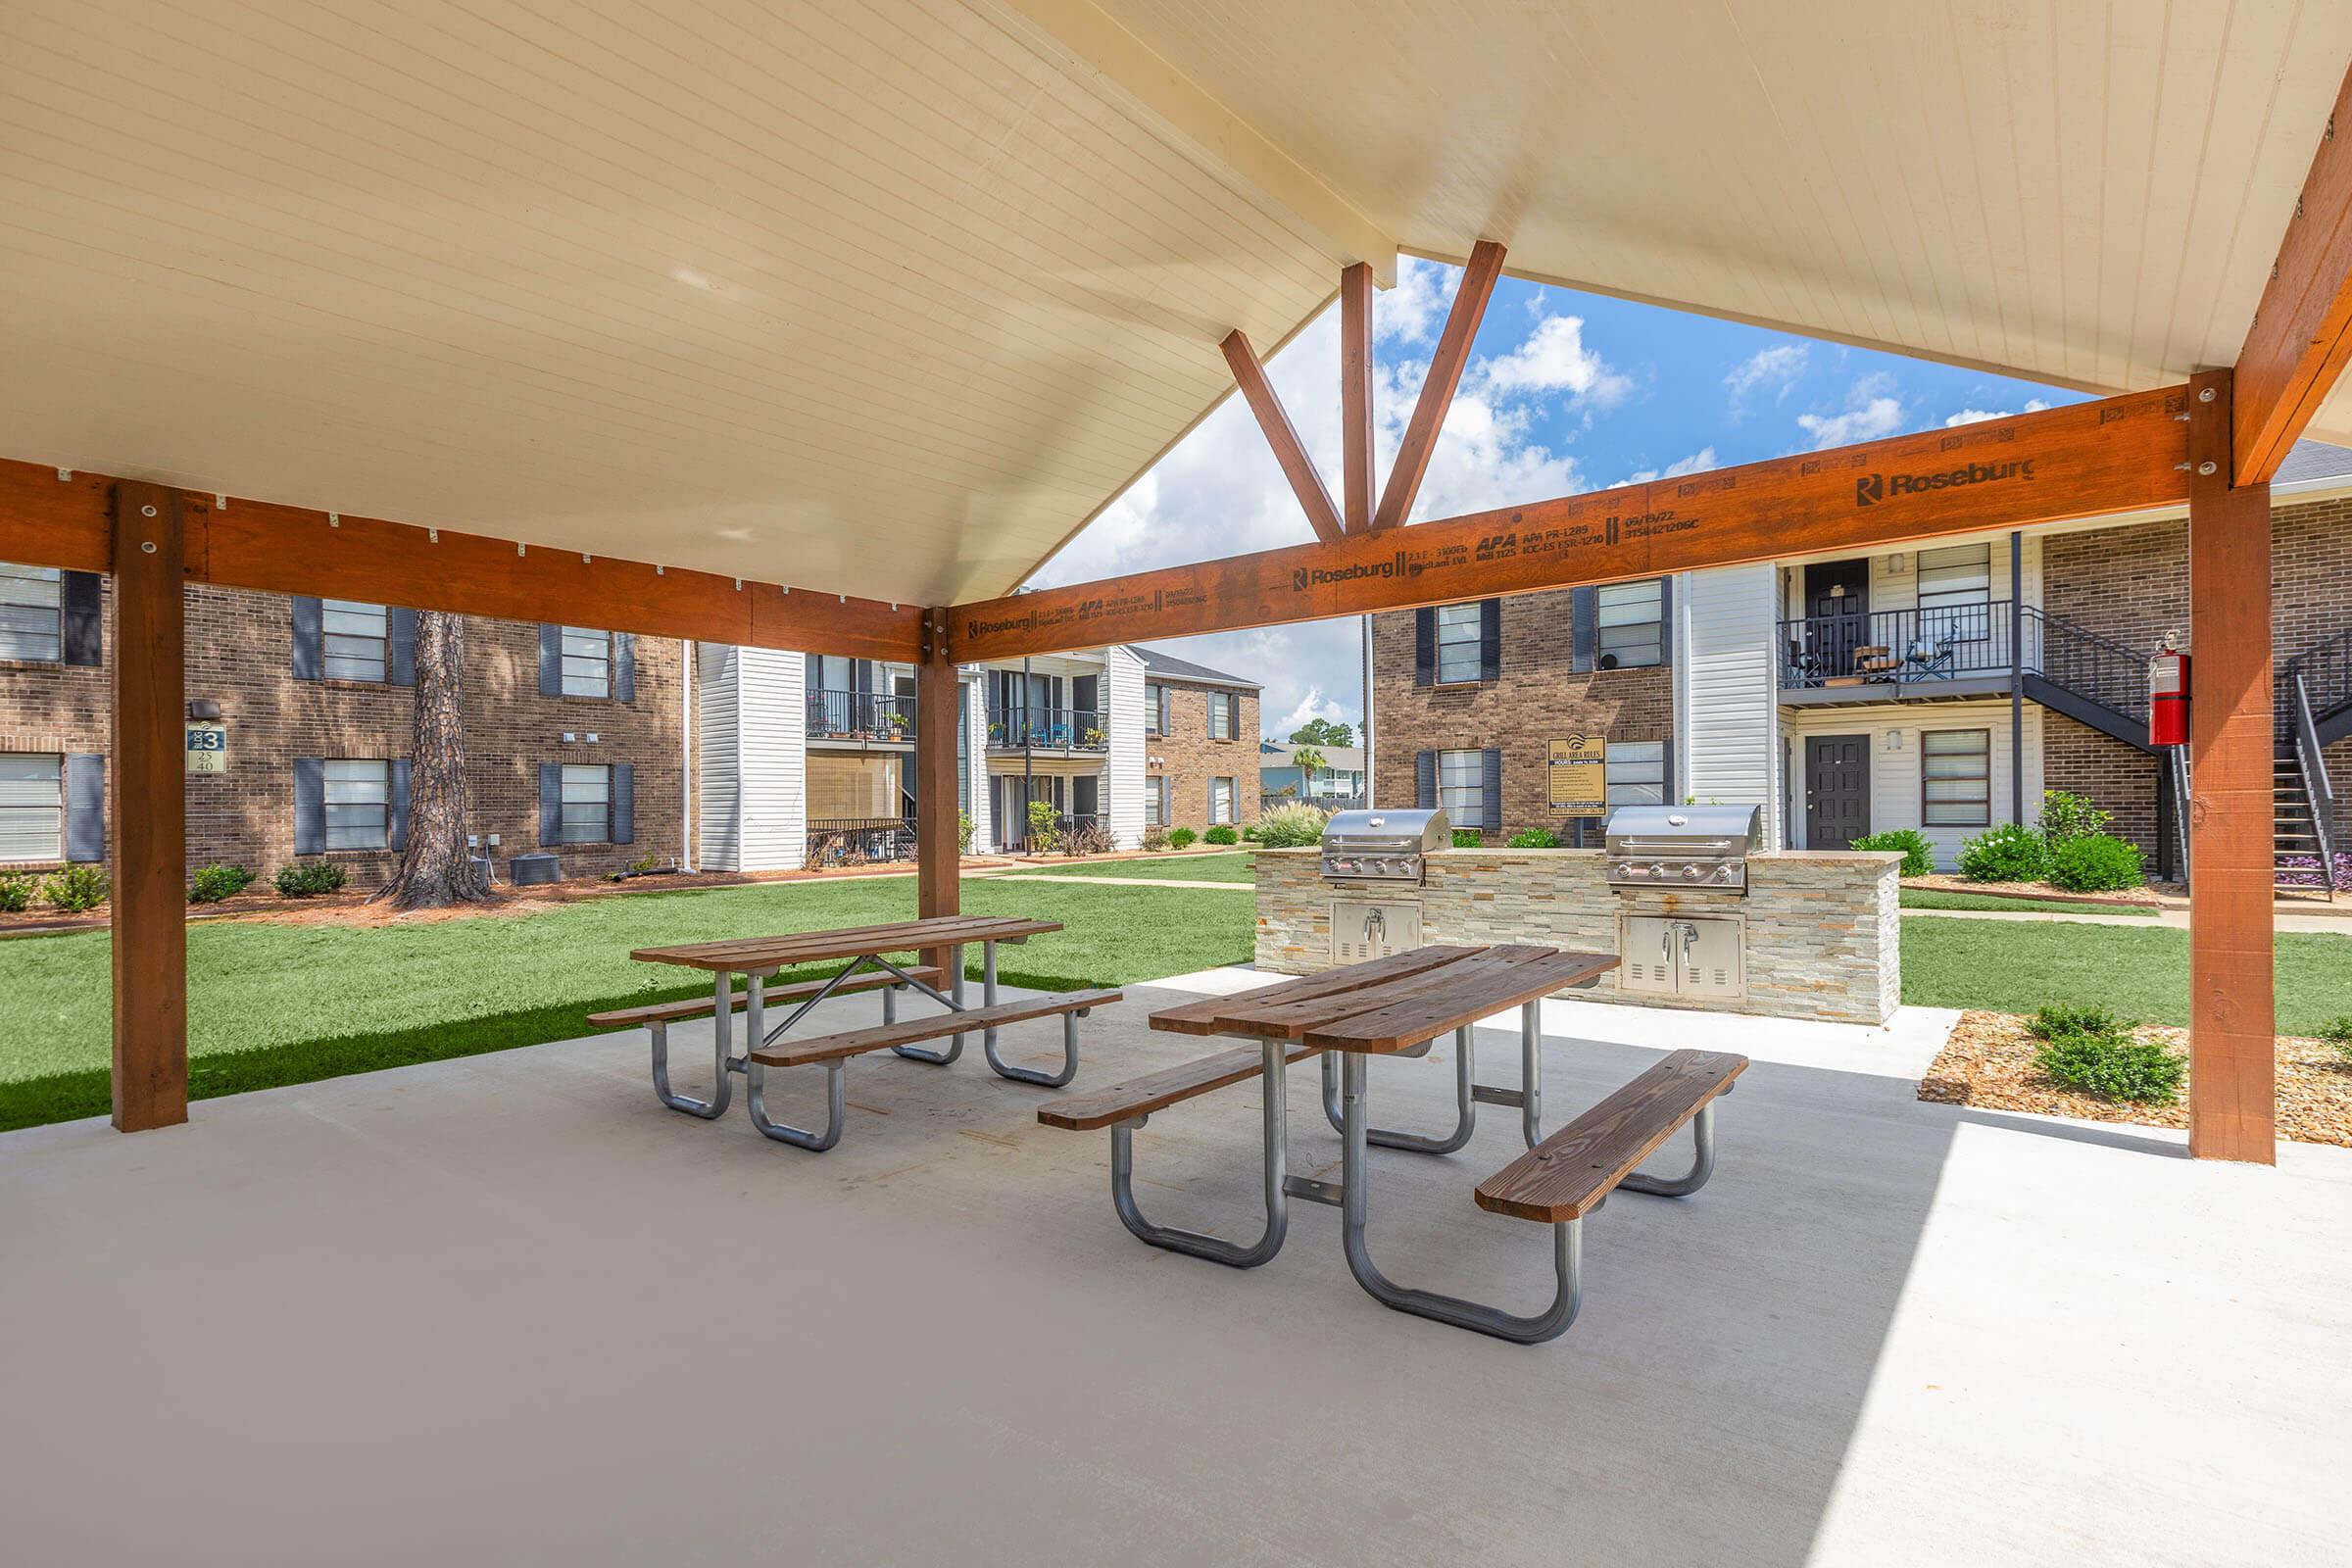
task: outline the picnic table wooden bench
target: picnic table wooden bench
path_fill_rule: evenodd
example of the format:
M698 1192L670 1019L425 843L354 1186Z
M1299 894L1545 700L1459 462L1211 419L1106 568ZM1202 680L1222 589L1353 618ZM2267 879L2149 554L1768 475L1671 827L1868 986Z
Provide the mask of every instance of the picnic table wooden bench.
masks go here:
M1617 964L1615 956L1529 947L1430 947L1238 996L1204 999L1154 1013L1152 1027L1179 1033L1243 1035L1257 1042L1040 1108L1040 1123L1074 1130L1111 1128L1113 1206L1130 1232L1152 1245L1241 1268L1260 1265L1278 1252L1287 1234L1289 1198L1341 1207L1344 1248L1351 1274L1368 1294L1391 1307L1520 1343L1544 1342L1567 1330L1581 1306L1581 1221L1617 1189L1682 1197L1702 1187L1714 1169L1712 1106L1747 1064L1742 1056L1678 1050L1547 1138L1540 1134L1537 1006L1552 991L1589 984ZM1530 1317L1390 1282L1370 1259L1365 1237L1368 1202L1366 1061L1371 1054L1417 1055L1447 1031L1455 1033L1461 1126L1448 1138L1389 1134L1380 1141L1414 1152L1446 1153L1467 1143L1474 1103L1496 1099L1522 1105L1526 1152L1476 1188L1477 1204L1491 1211L1553 1224L1557 1290L1551 1305ZM1152 1222L1141 1213L1133 1192L1133 1136L1153 1113L1252 1077L1261 1079L1266 1227L1254 1242L1240 1243ZM1340 1065L1338 1105L1325 1102L1343 1131L1343 1175L1337 1185L1288 1174L1284 1069L1310 1054ZM1514 1005L1522 1007L1523 1082L1517 1098L1473 1082L1472 1042L1476 1019ZM1671 1179L1641 1175L1635 1167L1684 1125L1693 1125L1696 1154L1690 1171Z
M1058 922L1004 917L954 916L845 929L634 951L633 959L704 969L715 976L710 1000L659 1004L597 1014L590 1021L609 1026L646 1026L652 1033L655 1087L662 1104L708 1120L721 1114L731 1100L732 1073L745 1076L748 1117L765 1137L809 1151L826 1151L838 1143L846 1118L845 1063L854 1056L887 1049L909 1059L943 1066L959 1058L966 1033L978 1030L991 1070L1017 1081L1058 1088L1074 1079L1080 1057L1075 1020L1121 996L1117 990L1088 990L1003 1003L997 999L997 945L1062 929ZM666 1029L671 1022L702 1015L713 1018L714 1094L708 1102L673 1093L667 1081ZM818 1129L802 1129L771 1118L764 1103L764 1069L818 1064L826 1069L827 1121ZM1064 1060L1057 1072L1022 1067L1003 1060L997 1033L1003 1025L1060 1015ZM883 993L884 1023L823 1036L788 1038L789 1030L823 1001L852 992L874 990ZM834 959L851 960L831 977L769 988L767 980L784 968ZM983 947L984 1004L964 1006L962 948ZM939 1014L901 1018L895 1010L897 994L910 989L947 1008ZM890 955L943 950L951 955L946 967L895 962ZM740 1055L732 1048L732 1014L743 1010L748 1044ZM766 1008L779 1001L799 1004L781 1023L769 1027ZM951 1039L945 1051L922 1050L918 1042ZM736 974L746 977L743 991L732 989Z

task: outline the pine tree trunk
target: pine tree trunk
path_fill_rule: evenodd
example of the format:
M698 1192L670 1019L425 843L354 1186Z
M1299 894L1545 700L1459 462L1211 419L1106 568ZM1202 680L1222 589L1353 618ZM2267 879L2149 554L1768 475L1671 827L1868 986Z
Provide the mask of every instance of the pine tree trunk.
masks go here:
M461 615L422 611L416 623L415 722L405 844L394 878L372 896L404 909L440 907L486 899L490 891L474 864L466 840L467 802L464 719L465 631Z

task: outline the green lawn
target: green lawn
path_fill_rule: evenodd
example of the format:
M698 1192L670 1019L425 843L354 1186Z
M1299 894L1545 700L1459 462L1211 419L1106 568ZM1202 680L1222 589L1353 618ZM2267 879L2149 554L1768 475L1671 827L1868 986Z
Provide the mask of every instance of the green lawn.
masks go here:
M1118 877L1227 882L1238 884L1254 883L1254 852L1233 852L1113 861L1077 860L1069 864L1049 867L1023 866L1017 874Z
M1905 888L1899 891L1899 905L1906 908L1976 910L2002 910L2118 915L2154 918L2158 911L2150 906L2084 904L2054 900L2021 899L1950 892L1940 889Z
M874 923L913 916L913 882L894 878L611 897L524 916L470 918L367 929L219 921L189 928L191 1095L197 1098L584 1035L586 1012L704 990L685 969L630 962L630 948ZM1068 930L1000 950L1004 979L1047 988L1126 983L1250 959L1254 942L1250 900L1236 893L1029 883L999 885L968 878L961 899L965 913L1033 915L1064 921ZM98 932L0 942L0 1129L103 1112L107 1108L111 1000L109 935Z

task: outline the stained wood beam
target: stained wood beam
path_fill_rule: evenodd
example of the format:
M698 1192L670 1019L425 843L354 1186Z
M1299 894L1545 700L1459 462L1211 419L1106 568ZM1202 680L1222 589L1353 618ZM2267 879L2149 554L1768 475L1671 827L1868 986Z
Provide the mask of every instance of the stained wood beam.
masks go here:
M187 1120L183 532L180 497L165 487L122 480L111 488L115 635L111 651L112 743L107 760L113 1003L112 1121L119 1130L134 1133Z
M1337 545L1305 545L958 606L953 614L956 658L970 662L1276 624L1762 561L1827 550L1867 550L1920 539L2181 503L2187 495L2187 388L2173 387L1959 427L1421 523L1401 531L1352 534Z
M1338 542L1345 530L1322 478L1304 449L1246 334L1235 328L1220 345L1238 384L1315 533L1326 543Z
M872 659L911 661L919 644L920 609L608 558L485 536L234 498L223 509L214 495L172 490L184 522L186 580L268 592L325 596L527 621L558 619L617 631ZM90 571L109 571L114 556L109 497L122 480L77 470L62 480L54 467L0 460L0 561Z
M1429 464L1446 415L1457 389L1478 329L1502 268L1505 249L1496 242L1481 240L1472 250L1398 453L1382 492L1372 525L1376 532L1405 522Z
M2265 482L2233 487L2228 477L2232 422L2230 373L2222 370L2192 380L2189 410L2189 579L2192 668L2190 843L2190 1151L2193 1156L2264 1163L2275 1162L2274 780L2270 487Z
M1343 524L1350 534L1370 531L1375 511L1377 484L1373 420L1373 277L1370 266L1360 263L1343 270L1341 293L1341 391L1343 461Z
M2235 368L2234 411L2227 472L2238 487L2270 480L2352 359L2352 71L2348 71L2301 191Z
M918 917L950 916L959 911L960 844L956 769L957 672L949 653L949 611L934 608L923 612L916 672L917 872ZM957 956L951 949L927 952L923 961L942 967L951 987L961 969L954 966Z

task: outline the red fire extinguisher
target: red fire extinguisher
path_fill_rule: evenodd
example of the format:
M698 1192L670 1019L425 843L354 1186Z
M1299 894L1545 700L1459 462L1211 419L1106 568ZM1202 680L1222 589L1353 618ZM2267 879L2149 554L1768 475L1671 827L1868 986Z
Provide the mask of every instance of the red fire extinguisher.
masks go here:
M2149 662L2149 738L2151 746L2182 746L2189 742L2190 659L2176 648L2170 634Z

